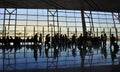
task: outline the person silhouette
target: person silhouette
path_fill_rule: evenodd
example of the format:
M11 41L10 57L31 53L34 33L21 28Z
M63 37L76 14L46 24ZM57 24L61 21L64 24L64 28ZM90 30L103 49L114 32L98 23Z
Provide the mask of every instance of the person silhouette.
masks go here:
M110 44L111 46L115 43L116 39L114 36L114 34L111 34L110 40Z
M34 36L34 44L37 44L38 40L37 38L38 38L37 32Z
M72 36L72 48L76 48L76 35L74 33Z
M45 48L50 48L50 34L47 34L45 40Z
M40 34L39 41L40 45L42 45L42 34Z
M79 51L80 49L83 44L83 38L82 34L78 37L77 42Z

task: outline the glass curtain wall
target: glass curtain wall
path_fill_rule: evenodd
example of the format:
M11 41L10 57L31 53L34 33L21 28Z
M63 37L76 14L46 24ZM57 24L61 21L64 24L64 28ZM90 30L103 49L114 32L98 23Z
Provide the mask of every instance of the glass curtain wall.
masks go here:
M34 36L35 33L39 33L38 34L42 33L44 36L49 33L51 35L55 34L56 33L67 34L70 38L72 34L76 34L78 36L83 32L82 27L81 11L79 10L63 10L45 9L6 9L6 10L2 8L0 10L0 36L2 36L4 30L5 35L8 36L20 36L21 38L25 38ZM120 22L119 13L108 12L104 12L88 11L84 11L85 20L87 31L91 31L94 37L95 36L99 36L103 33L105 33L109 36L110 35L110 31L114 34L119 37L120 31Z

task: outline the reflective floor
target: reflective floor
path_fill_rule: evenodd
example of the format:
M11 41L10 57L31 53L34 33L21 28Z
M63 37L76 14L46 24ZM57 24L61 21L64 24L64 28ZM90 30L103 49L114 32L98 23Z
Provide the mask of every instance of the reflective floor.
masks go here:
M110 45L108 41L104 49L100 46L98 46L86 47L86 52L83 52L82 47L80 51L77 47L72 49L73 48L67 48L55 49L51 47L50 49L45 48L45 47L43 44L42 46L38 45L33 45L28 43L28 44L17 46L0 46L0 71L5 71L3 72L12 71L22 70L37 69L59 69L64 68L62 69L70 68L87 67L103 66L114 65L119 65L120 61L120 51L117 52L116 56L113 61L112 55L110 49ZM120 46L120 42L118 42L119 48ZM88 49L91 48L91 50Z

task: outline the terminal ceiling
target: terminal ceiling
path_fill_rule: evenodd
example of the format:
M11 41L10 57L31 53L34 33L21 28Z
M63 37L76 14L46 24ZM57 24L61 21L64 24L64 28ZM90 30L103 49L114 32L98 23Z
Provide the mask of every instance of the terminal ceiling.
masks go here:
M0 8L22 8L27 9L25 8L34 9L58 9L73 10L86 10L97 11L112 12L120 12L120 0L0 0Z

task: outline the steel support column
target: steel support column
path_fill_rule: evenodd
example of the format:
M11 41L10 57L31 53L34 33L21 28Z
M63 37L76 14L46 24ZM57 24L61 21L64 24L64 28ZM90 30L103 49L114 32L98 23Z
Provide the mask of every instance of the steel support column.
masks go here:
M15 14L15 32L14 37L16 37L16 32L17 20L17 8L15 8L16 13Z
M118 42L118 37L116 25L114 15L113 11L112 14L112 16L114 27L116 35L116 38Z
M8 10L10 9L5 8L4 10L4 14L3 25L2 36L6 36L5 33L6 35L6 31L7 31L9 32L7 33L9 37L10 29L11 20L14 20L15 21L14 25L15 23L14 36L16 36L16 30L17 18L17 8L16 8L11 11ZM14 15L15 13L15 17L14 18L10 16ZM7 27L8 30L5 30L6 25L8 28ZM8 14L8 19L7 17ZM6 24L7 23L9 24Z
M81 14L82 22L83 32L83 36L85 36L86 31L86 27L84 14L84 0L80 0L81 10Z
M58 9L57 9L53 11L48 9L47 11L47 15L48 27L48 33L50 31L49 28L49 27L53 27L54 31L54 35L56 31L55 26L56 28L56 25L55 23L57 22L58 34L59 32L59 26L58 13ZM49 21L50 17L52 17L52 24L50 24L50 19ZM56 19L56 17L57 17L57 18ZM55 21L56 20L58 21Z
M4 8L4 14L3 25L2 36L3 38L5 35L5 25L6 13L6 8Z
M85 36L86 31L86 27L84 14L84 10L81 10L81 14L82 22L83 32L83 36Z

